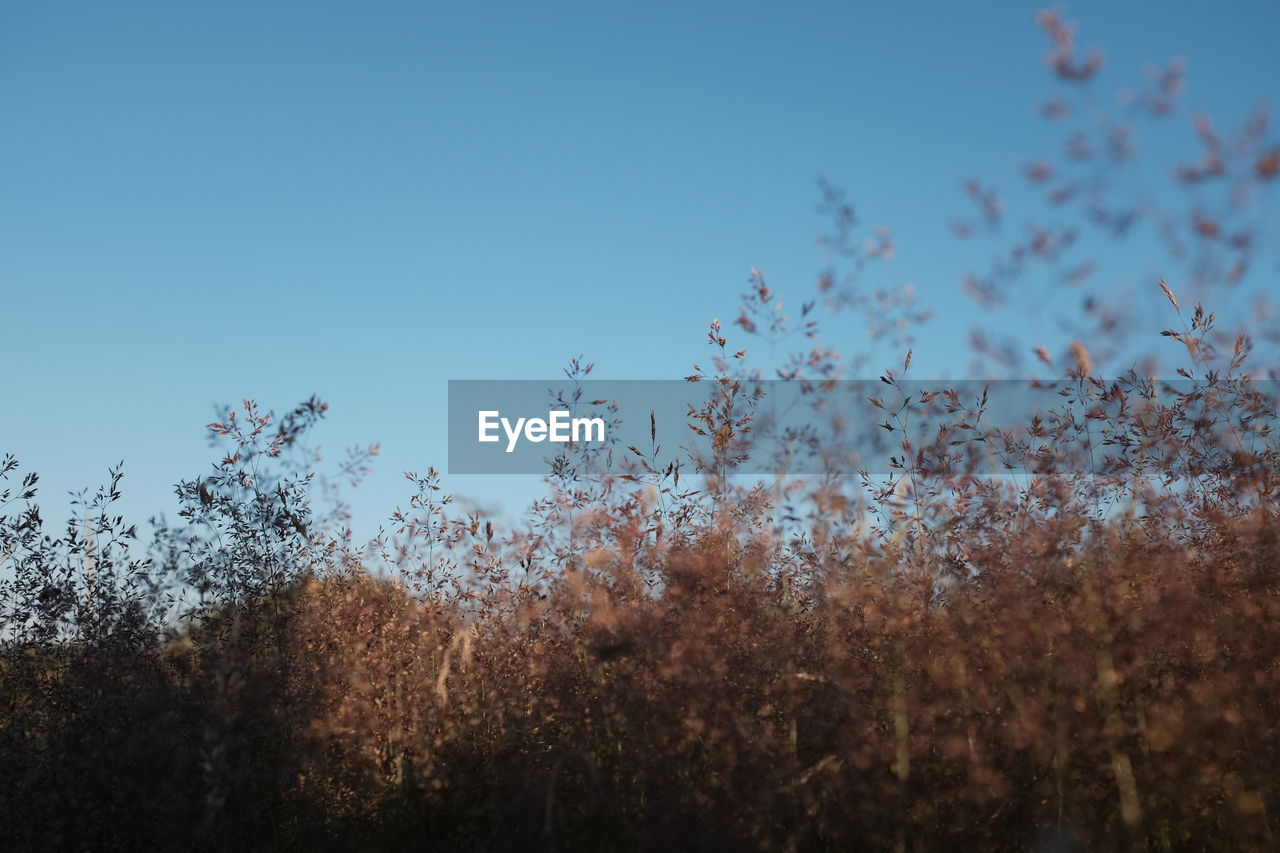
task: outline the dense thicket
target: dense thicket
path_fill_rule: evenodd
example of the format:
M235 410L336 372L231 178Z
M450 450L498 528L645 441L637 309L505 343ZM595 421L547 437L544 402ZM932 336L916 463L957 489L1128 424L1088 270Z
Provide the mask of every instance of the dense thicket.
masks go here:
M974 352L1005 375L1028 375L1023 356L1036 353L1062 401L1020 424L992 422L983 397L907 389L912 326L922 320L908 289L871 286L869 270L894 254L888 231L859 232L852 208L828 186L823 200L836 225L826 244L849 271L824 275L791 320L757 270L732 333L765 339L772 353L794 335L810 348L761 370L712 323L712 359L692 376L709 394L688 424L712 437L710 457L662 463L657 425L649 448L616 448L632 465L615 470L579 447L550 466L547 495L514 525L456 508L435 471L409 475L414 497L368 547L354 543L337 485L360 479L375 448L351 454L333 480L318 480L305 441L326 407L314 398L278 419L249 402L209 427L226 453L205 475L179 483L180 518L140 531L114 513L120 478L78 501L61 531L40 516L36 479L9 456L0 461L0 840L12 849L615 849L738 850L967 849L1276 849L1280 755L1280 607L1276 396L1251 348L1275 329L1221 331L1199 305L1186 313L1164 281L1148 287L1175 320L1164 336L1178 353L1180 385L1169 387L1125 335L1121 310L1085 284L1096 267L1067 256L1078 230L1029 224L987 273L966 276L966 288L989 308L1017 298L1014 283L1031 270L1083 295L1059 352L975 330ZM1261 243L1246 204L1277 176L1280 154L1259 118L1226 140L1201 116L1193 122L1204 156L1174 173L1178 182L1232 200L1215 219L1198 195L1184 216L1115 198L1110 180L1134 159L1130 121L1176 114L1182 66L1169 65L1126 101L1117 119L1084 94L1045 104L1047 121L1083 116L1059 164L1031 163L1026 177L1056 209L1111 238L1150 224L1182 251L1193 293L1238 284ZM827 476L748 482L731 476L755 437L753 379L763 376L812 385L817 422L825 379L864 373L874 353L847 358L815 343L817 315L849 309L866 322L866 336L902 366L876 383L892 452L883 478L831 464ZM1076 56L1075 29L1047 13L1053 73L1073 92L1097 74L1100 58ZM968 184L980 217L955 223L962 236L996 230L1005 208L987 186ZM1098 378L1128 353L1138 368ZM568 383L580 383L591 367L574 361Z

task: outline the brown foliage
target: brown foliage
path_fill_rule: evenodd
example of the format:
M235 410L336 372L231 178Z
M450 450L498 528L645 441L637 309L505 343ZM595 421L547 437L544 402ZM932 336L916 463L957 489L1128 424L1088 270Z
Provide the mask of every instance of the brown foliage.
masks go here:
M1275 443L1276 399L1253 381L1250 335L1218 332L1199 292L1238 281L1259 249L1249 204L1167 214L1115 197L1109 179L1135 156L1127 118L1175 114L1184 84L1176 62L1125 103L1124 121L1104 114L1068 136L1063 159L1033 161L1024 174L1051 205L1114 237L1150 217L1170 243L1192 245L1188 288L1152 282L1185 383L1163 390L1147 370L1104 382L1096 367L1118 357L1119 314L1091 295L1083 303L1092 329L1069 328L1059 350L973 331L977 353L1012 370L1027 351L1057 376L1062 402L1017 424L991 422L986 389L974 401L942 383L916 394L906 386L916 325L926 320L911 288L867 285L897 249L888 228L858 238L855 210L831 185L821 189L835 232L821 242L849 273L824 272L814 297L786 315L777 291L754 269L733 328L710 324L711 360L687 378L709 397L680 427L711 439L711 457L659 462L659 423L649 420L651 448L628 447L630 469L609 474L585 451L554 460L547 494L515 528L455 506L435 470L407 476L416 493L368 549L354 547L342 504L325 516L311 505L314 457L293 458L327 407L313 397L278 421L249 401L208 427L228 451L206 476L178 484L182 522L157 529L148 558L132 556L137 531L109 513L120 477L76 509L64 535L45 534L32 473L16 480L16 459L0 466L0 770L0 833L13 847L94 849L644 849L716 850L1276 848L1280 622L1280 450ZM733 475L755 439L758 367L728 338L739 333L807 347L768 367L821 401L832 381L871 362L818 344L818 309L861 314L869 341L893 346L902 371L883 370L874 401L892 452L884 478L830 464L825 476L744 484ZM1193 118L1202 158L1174 172L1177 183L1273 184L1278 153L1259 118L1226 145L1206 117ZM984 306L1002 305L1031 265L1058 263L1078 241L1075 226L1031 224L988 274L966 276L965 288ZM1044 13L1054 78L1076 89L1102 72L1101 54L1077 52L1075 26ZM964 237L997 230L1007 207L993 187L967 183L978 217L954 227ZM1105 275L1092 259L1074 258L1054 286L1085 287ZM353 485L378 451L352 451L338 480ZM1055 121L1072 121L1074 100L1063 95L1041 111ZM576 388L558 403L618 412ZM593 367L575 358L567 373L575 387Z

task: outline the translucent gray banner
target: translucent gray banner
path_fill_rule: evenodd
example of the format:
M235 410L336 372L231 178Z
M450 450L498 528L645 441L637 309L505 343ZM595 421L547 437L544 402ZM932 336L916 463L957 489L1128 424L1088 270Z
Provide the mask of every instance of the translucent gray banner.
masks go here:
M1258 460L1274 442L1278 383L1244 378L1206 382L1131 378L1119 380L999 381L865 381L807 382L796 380L590 380L574 383L525 380L449 381L447 466L452 474L544 474L568 462L596 473L628 473L645 464L659 470L679 461L684 470L746 475L886 473L906 467L943 473L1080 472L1122 474L1127 471L1155 470L1193 443L1209 462L1235 456L1242 466Z

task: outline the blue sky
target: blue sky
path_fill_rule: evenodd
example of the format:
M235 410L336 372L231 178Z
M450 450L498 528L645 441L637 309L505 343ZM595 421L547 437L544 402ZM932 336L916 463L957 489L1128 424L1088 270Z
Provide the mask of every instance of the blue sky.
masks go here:
M847 3L90 3L0 4L0 352L4 373L0 447L42 473L50 517L64 492L100 482L108 465L125 460L127 508L140 515L173 510L170 484L203 471L211 456L202 434L216 404L252 397L279 411L316 392L334 408L317 439L335 455L345 444L381 442L379 470L362 490L357 518L365 532L407 495L399 472L445 464L445 385L450 378L556 378L570 355L586 354L602 378L678 378L706 356L703 335L711 317L731 318L751 266L761 267L786 299L809 298L821 267L816 181L822 175L846 189L867 223L892 225L900 248L889 277L915 283L923 304L941 315L916 345L918 375L947 373L976 314L958 285L972 250L950 238L947 223L967 206L959 185L968 175L996 179L1012 191L1018 166L1055 140L1033 110L1053 89L1031 3ZM1189 58L1190 99L1232 123L1275 96L1280 4L1073 3L1066 12L1108 56L1104 92L1135 80L1143 61ZM512 501L534 492L532 483L458 477L448 485L479 498Z

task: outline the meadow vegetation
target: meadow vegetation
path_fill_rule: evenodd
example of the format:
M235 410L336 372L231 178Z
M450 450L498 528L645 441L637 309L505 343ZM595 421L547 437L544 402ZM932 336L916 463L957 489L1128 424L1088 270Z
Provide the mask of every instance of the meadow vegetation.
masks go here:
M1196 116L1198 158L1172 172L1176 206L1123 195L1139 118L1167 128L1180 113L1181 66L1159 69L1111 115L1082 108L1102 59L1076 51L1074 27L1047 13L1051 69L1064 90L1044 106L1045 121L1070 123L1060 161L1031 163L1024 174L1058 224L1013 226L992 188L969 182L978 215L955 222L958 237L996 241L993 267L964 277L969 293L990 307L993 327L972 332L976 376L1040 376L1060 387L1063 403L1019 426L986 422L981 399L898 393L911 369L912 330L927 319L911 291L878 279L895 249L890 231L865 231L839 191L823 185L831 269L789 319L762 273L754 272L735 324L709 328L710 359L690 376L710 391L687 425L715 437L713 457L660 466L650 448L631 449L628 470L607 470L584 448L567 447L547 473L547 494L514 526L458 508L435 470L407 475L410 499L372 544L353 541L344 496L369 467L377 447L355 451L325 480L307 440L326 408L314 397L278 418L248 401L209 427L224 455L202 475L177 484L181 516L140 531L114 512L121 472L77 503L60 529L40 514L37 476L5 456L0 473L0 836L14 849L439 849L444 850L1275 849L1280 805L1280 666L1280 462L1267 326L1223 325L1199 300L1232 304L1262 243L1253 200L1270 190L1280 159L1261 117L1229 137ZM828 475L745 482L732 471L752 439L753 377L809 382L818 401L826 380L853 375L889 351L894 369L877 371L893 456L887 477L832 466ZM1144 228L1169 243L1170 280L1146 286L1169 321L1157 352L1133 336L1082 247ZM999 309L1019 311L1036 281L1068 292L1077 307L1060 342L1015 340ZM869 351L839 354L821 336L853 316ZM1109 452L1106 466L1069 457L1082 437ZM992 477L972 449L1020 460ZM916 431L924 411L948 416L942 431ZM1182 378L1175 392L1153 378L1167 364ZM591 371L575 360L569 387Z

